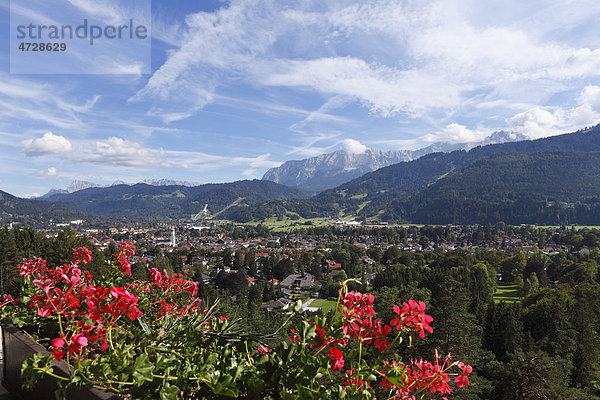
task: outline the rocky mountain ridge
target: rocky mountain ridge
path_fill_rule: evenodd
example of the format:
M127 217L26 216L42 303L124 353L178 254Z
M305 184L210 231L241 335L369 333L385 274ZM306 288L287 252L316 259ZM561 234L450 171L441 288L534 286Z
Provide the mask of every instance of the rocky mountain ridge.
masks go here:
M46 199L53 195L58 194L73 193L82 190L95 187L102 188L110 187L120 185L134 186L136 183L127 183L121 180L114 181L112 184L107 185L103 185L92 182L81 180L74 180L66 189L54 188L54 187L47 193L40 197L42 199ZM137 183L141 183L153 186L181 186L192 187L202 185L198 182L182 181L162 178L164 179L145 179Z
M264 175L262 179L271 181L288 186L296 187L309 192L318 192L341 185L367 173L396 163L412 161L428 154L439 152L449 152L457 150L469 150L478 146L526 140L529 138L516 132L504 131L496 131L482 141L478 142L461 143L455 144L444 142L438 142L424 148L416 150L383 150L367 148L360 152L349 151L344 149L306 159L288 161L278 167L269 169Z

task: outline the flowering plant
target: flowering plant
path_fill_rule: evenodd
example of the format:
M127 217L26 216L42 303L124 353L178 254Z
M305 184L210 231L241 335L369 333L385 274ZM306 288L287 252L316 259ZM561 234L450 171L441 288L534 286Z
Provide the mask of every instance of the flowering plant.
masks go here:
M310 318L300 312L301 302L296 303L293 311L279 331L269 336L259 336L240 331L240 320L231 320L217 314L217 303L207 308L197 296L198 285L180 275L150 269L149 280L123 284L124 277L132 274L128 257L134 254L134 246L122 243L106 277L95 277L80 268L91 261L91 252L85 248L74 249L73 258L69 264L51 268L42 259L25 260L20 267L24 279L23 294L18 300L6 295L0 302L0 315L3 323L11 322L19 326L43 326L50 337L51 356L36 354L24 363L22 371L26 386L32 387L43 374L54 376L61 387L84 384L132 398L190 399L195 398L369 398L412 399L436 392L443 396L450 393L452 376L457 387L469 385L470 366L435 353L434 361L412 360L405 362L389 350L413 331L422 339L431 330L432 317L425 313L426 304L412 300L394 307L395 318L387 324L377 317L371 295L348 291L346 282L342 283L337 309L328 316ZM65 377L54 373L54 360L66 360L69 374ZM288 339L278 339L278 333L289 332Z

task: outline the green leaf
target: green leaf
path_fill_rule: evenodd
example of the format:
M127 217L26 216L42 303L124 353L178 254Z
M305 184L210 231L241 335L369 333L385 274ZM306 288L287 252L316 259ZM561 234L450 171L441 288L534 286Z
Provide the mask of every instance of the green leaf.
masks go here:
M213 392L218 395L235 398L239 397L239 392L235 387L225 388L221 383L217 383L217 384L213 386Z
M402 374L397 373L397 372L392 369L391 369L386 373L385 377L389 382L399 387L402 387L405 382L405 376Z
M134 366L133 377L138 387L142 385L146 381L153 381L153 375L154 365L149 361L148 354L144 353L136 359Z
M176 385L170 385L168 382L161 388L160 393L160 400L177 400L180 390Z

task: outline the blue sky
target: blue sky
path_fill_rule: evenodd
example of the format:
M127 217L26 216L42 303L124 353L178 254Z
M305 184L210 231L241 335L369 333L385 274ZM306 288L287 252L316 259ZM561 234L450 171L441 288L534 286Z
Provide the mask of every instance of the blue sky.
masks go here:
M356 152L365 146L383 149L416 149L437 141L464 142L477 141L499 129L514 129L535 139L600 123L600 3L593 1L357 1L310 1L294 2L278 0L202 1L152 0L151 74L143 74L133 65L121 65L129 74L68 75L10 74L10 6L8 0L0 0L1 35L0 74L0 189L19 196L43 194L53 187L66 187L74 178L106 184L116 180L135 182L147 178L168 178L206 183L258 178L269 168L291 159L300 159L345 147ZM79 0L44 0L60 7L75 7L102 20L119 14L119 1Z

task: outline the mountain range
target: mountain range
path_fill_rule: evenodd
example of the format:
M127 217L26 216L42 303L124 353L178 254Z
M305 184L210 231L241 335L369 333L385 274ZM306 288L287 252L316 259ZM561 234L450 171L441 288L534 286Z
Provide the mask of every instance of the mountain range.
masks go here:
M397 163L415 160L425 155L437 152L448 152L458 150L468 150L475 147L484 145L527 140L529 138L517 132L498 131L493 133L482 141L456 144L442 142L438 142L418 150L383 150L354 146L302 160L293 160L285 162L281 166L269 169L264 175L262 179L297 188L314 193L335 187L359 177L369 172Z
M186 218L198 213L208 204L208 210L213 216L217 216L223 211L231 207L243 208L272 199L278 200L282 199L306 197L304 193L297 189L277 184L273 182L257 180L246 180L228 183L214 184L206 184L197 186L167 185L158 186L141 183L130 185L123 184L104 187L92 187L69 193L57 193L45 198L47 202L59 204L81 212L104 216L116 216L134 218Z
M107 187L119 185L135 185L133 184L123 182L125 181L118 180L108 185L103 185L87 181L79 180L74 180L66 189L62 189L53 187L50 191L40 197L40 199L45 199L55 194L73 193L85 189L97 187ZM199 182L180 181L168 179L145 179L137 183L141 183L154 186L171 186L175 185L186 186L200 186Z
M525 222L551 224L573 223L600 224L600 214L596 214L598 191L600 156L600 125L572 133L535 140L477 146L467 151L461 150L445 153L432 153L413 161L399 163L376 170L332 189L326 190L309 199L291 199L260 204L246 209L228 210L229 218L240 221L260 220L271 217L287 218L336 217L341 216L369 221L381 221L438 224L454 223L459 224L502 222L519 224ZM534 206L526 208L528 199ZM523 165L528 165L530 169L525 170Z

